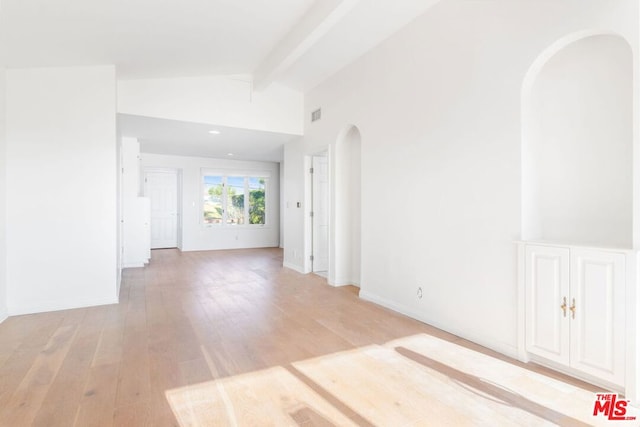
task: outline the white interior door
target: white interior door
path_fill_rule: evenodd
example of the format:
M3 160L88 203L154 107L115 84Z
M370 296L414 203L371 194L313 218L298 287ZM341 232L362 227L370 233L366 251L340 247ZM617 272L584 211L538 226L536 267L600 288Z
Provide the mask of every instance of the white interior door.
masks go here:
M313 227L313 260L312 264L314 272L324 272L328 270L329 236L329 193L328 162L326 156L314 156L312 159L313 175L312 182L313 188L312 209L313 215L312 219Z
M151 249L168 248L178 247L178 175L177 171L145 171L145 194L150 199L151 213Z

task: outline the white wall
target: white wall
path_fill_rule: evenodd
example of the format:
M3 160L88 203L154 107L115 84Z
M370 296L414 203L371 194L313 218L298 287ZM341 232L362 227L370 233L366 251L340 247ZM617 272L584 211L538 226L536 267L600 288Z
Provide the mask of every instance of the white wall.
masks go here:
M516 253L513 241L520 238L521 216L521 156L520 98L524 75L539 53L563 35L590 27L621 32L637 51L638 3L631 0L598 0L585 7L582 0L562 0L551 2L515 2L505 0L488 2L442 1L413 23L307 94L305 100L305 133L303 147L285 147L285 178L294 183L304 179L298 168L304 156L334 144L341 130L351 123L359 127L362 137L362 252L361 295L504 353L516 355ZM292 254L304 248L304 217L301 212L288 212L296 216L286 220L296 225L286 229L285 263L293 263ZM324 117L311 125L308 119L311 111L321 106ZM285 187L287 201L296 196L300 186ZM417 287L423 287L423 299L416 298Z
M529 208L534 212L523 212L524 218L536 223L522 225L529 235L522 235L525 240L539 240L601 246L632 248L632 148L633 68L631 47L620 37L606 35L585 38L563 48L546 63L535 80L524 117L526 129L525 138L529 174L523 176L525 193L532 193Z
M303 94L281 85L273 84L265 90L254 92L249 78L231 78L208 76L180 78L128 80L118 81L118 112L128 114L226 126L301 135L302 131Z
M8 308L11 315L111 303L116 303L117 264L116 256L116 100L115 70L113 66L93 67L20 69L7 70L7 220Z
M306 174L304 161L303 140L297 140L285 144L283 156L284 179L283 188L284 209L283 213L284 219L284 239L283 243L284 253L284 266L306 274L305 259L305 214L306 209L305 202Z
M263 162L236 161L223 159L175 156L141 153L141 168L169 168L182 170L182 250L187 251L244 248L265 247L279 247L280 202L279 167L277 163ZM202 224L202 168L220 171L255 173L260 172L269 174L267 189L267 224L263 227L240 226L234 227L224 227L206 226Z
M6 283L7 275L6 270L7 266L6 261L6 232L7 228L6 213L7 209L6 198L6 140L5 117L5 100L6 96L5 73L4 69L0 67L0 323L6 318L8 313L7 308L7 296Z

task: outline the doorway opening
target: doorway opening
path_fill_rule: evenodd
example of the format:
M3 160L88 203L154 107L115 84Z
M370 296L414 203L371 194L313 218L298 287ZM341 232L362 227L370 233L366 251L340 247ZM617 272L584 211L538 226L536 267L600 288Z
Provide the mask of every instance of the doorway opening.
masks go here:
M144 172L144 195L150 199L151 241L151 249L181 248L181 224L180 205L179 201L180 197L180 171L176 169L146 169Z

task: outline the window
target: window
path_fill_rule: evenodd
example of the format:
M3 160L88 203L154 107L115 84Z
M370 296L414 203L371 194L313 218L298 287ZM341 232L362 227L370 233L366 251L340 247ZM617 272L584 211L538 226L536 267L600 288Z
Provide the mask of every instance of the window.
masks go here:
M226 190L226 194L227 198L226 203L226 224L233 225L240 225L244 224L245 212L245 177L227 177Z
M204 224L221 224L223 220L223 176L204 176L204 202L203 206L204 210Z
M266 225L267 187L268 178L264 176L246 176L231 174L227 175L203 173L203 225L236 226L240 225L261 226Z
M249 185L249 224L256 224L265 225L265 210L266 178L248 177Z

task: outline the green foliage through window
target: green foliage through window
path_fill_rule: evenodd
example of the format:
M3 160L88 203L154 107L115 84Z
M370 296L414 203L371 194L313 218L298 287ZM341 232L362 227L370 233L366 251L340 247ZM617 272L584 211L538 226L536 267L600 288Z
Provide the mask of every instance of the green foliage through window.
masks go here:
M267 179L262 177L227 176L215 175L206 175L202 178L204 182L203 218L204 224L248 225L266 225L266 187Z
M223 219L224 212L222 195L223 195L223 176L204 176L204 224L221 224Z
M265 190L266 180L263 178L259 178L249 177L249 224L265 224Z

